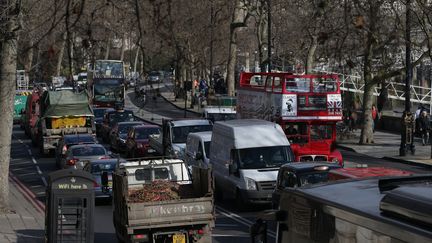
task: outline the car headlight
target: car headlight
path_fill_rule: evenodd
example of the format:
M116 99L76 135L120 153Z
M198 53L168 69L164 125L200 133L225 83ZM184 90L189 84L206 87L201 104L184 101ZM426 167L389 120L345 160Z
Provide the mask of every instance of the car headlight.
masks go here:
M256 182L253 179L245 177L246 187L247 190L257 190Z
M332 160L333 163L339 163L339 161L337 157L334 157Z

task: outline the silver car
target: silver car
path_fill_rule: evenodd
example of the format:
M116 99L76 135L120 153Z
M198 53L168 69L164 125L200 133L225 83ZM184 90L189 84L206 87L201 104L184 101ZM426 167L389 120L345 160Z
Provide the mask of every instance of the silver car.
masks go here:
M69 147L64 158L62 158L60 165L63 169L74 167L78 169L83 169L86 164L92 160L101 159L111 159L111 153L105 149L105 147L100 144L83 144L81 145L76 145Z

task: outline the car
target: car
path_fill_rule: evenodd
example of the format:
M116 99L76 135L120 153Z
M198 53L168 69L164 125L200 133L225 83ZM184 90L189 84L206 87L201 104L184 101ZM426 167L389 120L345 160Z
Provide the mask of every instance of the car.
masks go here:
M95 199L108 199L112 197L112 174L115 170L117 165L118 159L107 159L101 160L92 160L84 166L83 170L88 172L92 174L94 181ZM107 185L103 185L102 178L104 173L107 173Z
M145 157L151 155L155 155L156 151L150 147L149 142L149 134L160 134L161 130L159 126L150 124L135 126L130 129L126 139L126 149L127 157L131 158L140 157Z
M125 149L126 137L127 139L128 132L131 127L144 124L143 122L139 121L135 121L131 122L119 122L115 124L110 133L109 138L111 149L114 151L123 152Z
M106 150L104 146L100 144L84 144L80 145L74 145L70 147L67 151L65 156L61 160L60 164L61 168L65 169L69 168L74 167L78 169L83 169L84 167L89 161L97 159L108 159L112 158L110 152Z
M149 73L147 79L149 84L159 83L161 80L161 76L160 72L156 71L153 71Z
M109 135L112 128L115 124L119 122L134 121L136 120L134 116L134 114L132 110L113 110L115 111L110 111L105 113L103 121L100 128L100 135L104 142L108 143L109 141Z
M65 135L61 138L57 144L55 152L56 164L57 168L62 168L60 164L61 160L66 154L70 146L81 144L93 144L98 143L98 142L94 135L90 134L73 134L69 135Z
M95 119L96 135L99 136L100 134L101 127L103 122L104 115L109 112L114 111L116 111L112 108L102 107L94 107L93 110L93 114L94 112Z
M75 91L74 87L70 86L62 86L60 87L56 87L55 86L54 91L69 90L73 92Z

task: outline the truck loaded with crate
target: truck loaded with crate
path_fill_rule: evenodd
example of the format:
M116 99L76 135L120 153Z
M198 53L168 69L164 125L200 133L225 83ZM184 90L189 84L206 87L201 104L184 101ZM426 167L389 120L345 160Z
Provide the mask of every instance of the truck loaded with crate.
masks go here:
M128 161L120 164L113 175L113 202L114 208L113 217L116 234L120 242L168 242L191 243L195 242L206 243L211 242L211 231L214 226L214 216L213 183L210 169L205 169L193 167L191 176L184 162L178 159L148 158L149 159Z

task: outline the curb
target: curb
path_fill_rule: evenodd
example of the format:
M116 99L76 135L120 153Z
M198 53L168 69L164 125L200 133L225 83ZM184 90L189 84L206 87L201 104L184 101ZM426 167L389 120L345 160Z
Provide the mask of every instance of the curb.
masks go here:
M9 173L9 180L16 185L16 187L21 194L26 198L28 202L30 202L37 211L43 214L45 213L45 204L38 200L35 194L29 189L16 177L10 172Z

